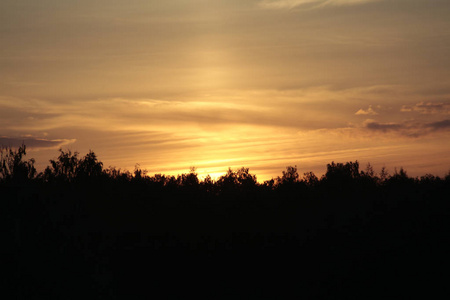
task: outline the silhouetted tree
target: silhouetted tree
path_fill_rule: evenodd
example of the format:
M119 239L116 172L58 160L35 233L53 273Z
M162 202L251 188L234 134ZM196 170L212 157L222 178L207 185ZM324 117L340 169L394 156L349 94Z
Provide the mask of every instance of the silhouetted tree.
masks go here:
M331 164L327 164L327 170L325 175L325 179L329 180L354 179L360 177L359 169L359 165L358 161L354 161L356 162L348 162L344 164L342 163L336 163L332 162Z
M390 175L385 167L383 166L380 172L380 176L379 176L381 183L383 183L387 180L389 179Z
M287 166L285 171L282 172L282 177L278 177L276 181L277 185L292 185L297 182L298 182L299 176L297 169L297 168L296 164L295 166Z
M233 189L237 186L238 182L237 175L231 168L229 168L226 174L221 176L217 181L218 186L223 190L228 190Z
M214 191L215 183L209 174L208 174L201 183L202 186L207 193L210 193Z
M111 179L124 182L129 182L132 178L133 177L131 173L127 170L123 171L119 168L120 169L116 169L115 167L110 166L109 168L104 170L105 175Z
M312 187L314 187L318 185L319 181L318 177L312 172L306 172L308 173L304 173L303 180L303 182L305 182L307 186Z
M440 179L440 178L435 176L431 174L425 174L425 175L420 177L420 182L423 183L429 183L433 182L441 180Z
M176 188L180 186L181 180L181 176L176 177L174 176L168 176L166 177L165 178L165 187L172 190L176 190Z
M161 174L155 174L154 176L150 178L150 181L160 188L164 187L166 184L167 179L165 175Z
M363 176L372 178L376 175L375 174L373 167L369 162L366 167L366 170L365 171L361 171L361 176Z
M380 182L380 178L376 176L376 174L371 164L369 163L368 163L365 170L360 172L360 176L358 181L360 186L360 189L365 189L366 192L369 192L369 189L375 188Z
M136 164L135 167L133 174L134 174L134 180L138 180L138 181L147 177L147 170L143 170L141 169L139 164Z
M0 148L0 180L7 182L23 182L35 178L36 174L36 170L34 166L35 161L33 158L28 160L23 160L26 155L26 147L23 143L22 145L18 150L14 150L11 148L4 147Z
M264 181L262 185L264 187L270 190L272 190L273 189L275 184L275 181L272 177L272 179Z
M257 185L257 180L255 175L249 173L249 168L242 167L236 171L236 178L239 185L241 185L242 188L251 188Z
M93 178L99 178L103 173L103 163L99 161L98 160L96 154L91 150L88 151L90 152L86 154L86 156L79 160L78 165L76 169L76 173L77 177L82 179Z
M46 168L44 172L44 179L47 181L52 181L53 179L71 182L73 181L77 174L77 170L79 162L78 157L78 152L73 153L69 150L65 152L61 149L59 149L60 154L56 160L50 160L51 165Z
M389 180L392 181L402 182L411 181L409 180L413 178L409 178L406 171L402 166L399 170L395 169L394 172L395 173L391 176Z
M408 176L406 171L402 166L399 170L395 169L393 175L389 177L389 178L386 182L389 186L391 190L393 190L400 191L404 189L408 189L412 192L411 188L414 185L415 179Z
M196 172L196 168L191 166L190 171L188 174L183 174L182 177L182 185L186 187L195 187L199 185L199 182L198 175Z

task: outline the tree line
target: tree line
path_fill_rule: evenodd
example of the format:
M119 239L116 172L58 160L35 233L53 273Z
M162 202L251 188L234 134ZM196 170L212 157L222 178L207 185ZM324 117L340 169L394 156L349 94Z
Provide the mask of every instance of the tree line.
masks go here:
M37 172L34 158L26 159L26 144L16 149L5 147L0 148L0 183L4 184L49 183L80 183L105 181L126 182L138 182L170 187L197 187L225 189L250 189L258 187L263 187L273 189L278 189L300 187L313 187L333 185L342 187L351 184L369 184L378 186L400 182L406 182L418 184L441 183L450 181L450 172L443 178L429 174L419 177L409 177L403 168L396 169L391 176L384 166L378 175L369 162L364 170L360 170L359 161L342 163L330 162L326 167L326 173L319 178L312 172L305 172L301 178L297 166L287 166L280 176L258 183L256 175L250 173L249 168L243 167L233 170L229 168L225 174L214 181L209 174L201 181L193 166L188 173L175 176L171 175L157 174L151 176L137 164L133 172L114 167L104 168L104 164L98 160L97 155L91 150L84 156L80 156L79 152L60 149L58 157L49 161L50 165L42 172Z
M288 299L297 298L328 299L333 298L358 299L402 298L416 296L429 298L447 293L448 254L450 249L450 176L440 177L429 175L413 178L402 168L390 175L384 168L378 175L370 165L361 170L358 161L328 164L325 174L319 177L310 171L300 175L296 166L288 166L279 177L260 183L248 168L231 169L215 180L208 176L201 180L193 167L188 173L175 176L159 174L151 176L138 166L131 172L104 166L92 150L82 157L78 152L59 150L59 155L41 172L36 172L34 159L26 159L26 145L17 149L5 148L0 149L0 215L5 224L2 228L2 257L6 258L2 267L7 277L0 282L2 293L12 299L79 299L88 295L96 298L119 299L141 299L145 298L180 299L193 294L196 298L219 299Z

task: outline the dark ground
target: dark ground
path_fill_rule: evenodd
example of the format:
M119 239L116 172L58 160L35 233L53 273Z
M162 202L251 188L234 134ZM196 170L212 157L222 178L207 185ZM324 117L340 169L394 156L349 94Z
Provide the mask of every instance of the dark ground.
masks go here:
M398 299L449 295L450 193L449 180L421 181L409 179L387 181L382 184L369 184L358 181L336 184L328 180L314 187L300 184L285 184L277 188L262 186L250 187L235 186L212 190L200 185L192 187L156 187L150 183L106 181L75 183L30 183L26 185L1 185L0 192L4 228L2 292L9 296L3 299L79 299L84 297L113 299L132 298L180 299L189 296L214 299L315 299L365 299L369 298Z

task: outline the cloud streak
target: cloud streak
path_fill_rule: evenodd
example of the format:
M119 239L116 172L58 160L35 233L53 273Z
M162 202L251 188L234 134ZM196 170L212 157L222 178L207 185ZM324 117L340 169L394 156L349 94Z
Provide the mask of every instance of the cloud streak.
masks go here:
M0 147L6 147L17 148L24 144L29 148L36 150L39 149L50 149L54 148L56 149L66 145L74 143L77 140L73 139L53 139L53 140L30 137L16 138L12 137L0 136Z
M375 132L379 132L388 133L393 132L406 137L419 137L431 134L437 132L450 131L450 119L440 121L432 122L409 121L394 123L396 122L390 122L384 123L378 122L374 120L368 119L363 124L364 128L370 131Z
M430 128L434 130L445 130L450 129L450 119L449 119L441 121L435 122L434 122L426 124L426 127Z
M291 9L296 7L307 6L313 5L313 8L316 8L328 6L339 6L358 5L367 3L372 2L379 1L381 0L264 0L259 3L260 7L267 9Z
M431 102L423 103L425 102L420 102L412 106L410 105L403 105L400 111L403 112L418 112L422 114L450 114L450 104L442 103Z

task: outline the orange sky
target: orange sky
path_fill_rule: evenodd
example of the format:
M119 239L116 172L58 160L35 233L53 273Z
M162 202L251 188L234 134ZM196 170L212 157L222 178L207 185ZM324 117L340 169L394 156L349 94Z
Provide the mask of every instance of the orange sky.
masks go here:
M378 172L383 165L391 172L402 166L413 176L429 173L442 176L450 170L450 21L450 3L446 0L274 0L270 1L204 0L59 1L3 0L0 6L0 144L16 146L25 140L40 169L46 166L49 159L57 157L57 148L76 150L83 155L91 148L105 164L132 170L136 163L153 173L180 174L195 166L200 174L222 174L229 168L247 167L262 180L278 176L287 165L297 165L300 172L313 171L321 175L327 163L359 160L364 165L370 161Z

